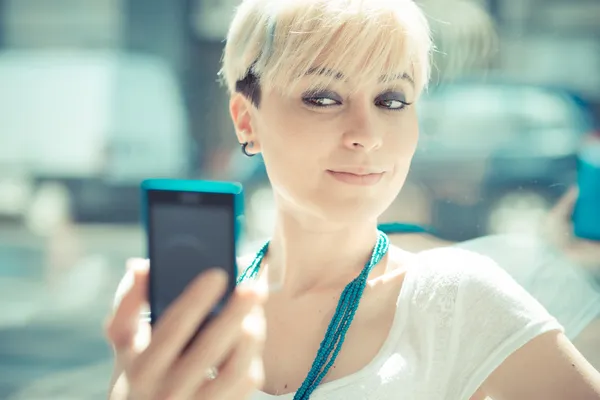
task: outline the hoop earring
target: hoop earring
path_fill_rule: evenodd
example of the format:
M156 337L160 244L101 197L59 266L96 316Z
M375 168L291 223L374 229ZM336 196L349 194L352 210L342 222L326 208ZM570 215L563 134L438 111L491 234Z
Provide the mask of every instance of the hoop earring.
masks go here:
M245 142L241 144L241 150L244 155L248 157L252 157L256 155L256 154L249 153L247 150L247 148L250 144L250 148L254 147L252 142Z

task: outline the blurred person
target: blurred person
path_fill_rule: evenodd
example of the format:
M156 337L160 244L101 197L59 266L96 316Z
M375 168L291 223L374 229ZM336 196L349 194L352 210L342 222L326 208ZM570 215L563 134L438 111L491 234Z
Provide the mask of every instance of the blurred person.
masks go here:
M499 399L600 399L600 375L570 343L561 324L491 259L466 250L447 247L413 254L390 244L386 235L377 231L377 220L402 188L417 144L418 125L415 105L430 75L431 40L425 16L412 0L247 0L240 3L230 28L223 60L223 77L231 95L230 112L242 150L250 156L261 152L275 197L277 216L271 241L241 270L241 285L221 314L196 336L187 351L181 352L226 286L223 274L213 271L197 279L150 332L148 324L139 322L139 313L146 302L147 262L133 259L118 296L118 305L107 326L107 334L117 353L112 398L285 399L482 399L488 396ZM284 275L282 287L266 295L271 275Z

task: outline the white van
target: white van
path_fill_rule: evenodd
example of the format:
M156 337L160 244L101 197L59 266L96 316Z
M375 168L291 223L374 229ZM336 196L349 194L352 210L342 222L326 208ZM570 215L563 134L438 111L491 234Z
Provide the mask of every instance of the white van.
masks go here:
M67 189L71 209L76 219L119 219L136 213L139 181L147 177L185 177L191 173L194 147L189 135L185 107L175 75L163 61L151 56L127 53L95 51L60 52L56 51L0 51L0 215L25 216L37 194L43 193L43 188L57 183Z

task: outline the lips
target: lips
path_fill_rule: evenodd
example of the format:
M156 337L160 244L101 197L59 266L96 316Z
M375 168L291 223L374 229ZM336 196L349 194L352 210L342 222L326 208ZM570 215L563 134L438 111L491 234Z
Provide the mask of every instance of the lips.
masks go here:
M327 173L335 179L342 182L349 184L363 186L369 186L377 184L382 178L385 172L351 172L347 170L340 171L334 170L328 170Z

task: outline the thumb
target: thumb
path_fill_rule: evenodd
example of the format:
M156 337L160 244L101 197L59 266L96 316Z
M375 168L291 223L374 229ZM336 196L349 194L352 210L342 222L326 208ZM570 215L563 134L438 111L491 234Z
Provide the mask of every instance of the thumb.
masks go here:
M118 361L123 358L129 358L140 348L149 341L149 335L150 329L147 321L142 321L140 317L143 307L147 304L146 299L148 271L147 262L140 260L133 260L128 263L128 271L119 286L117 297L118 298L115 310L113 314L106 323L106 334L107 338L113 347Z

